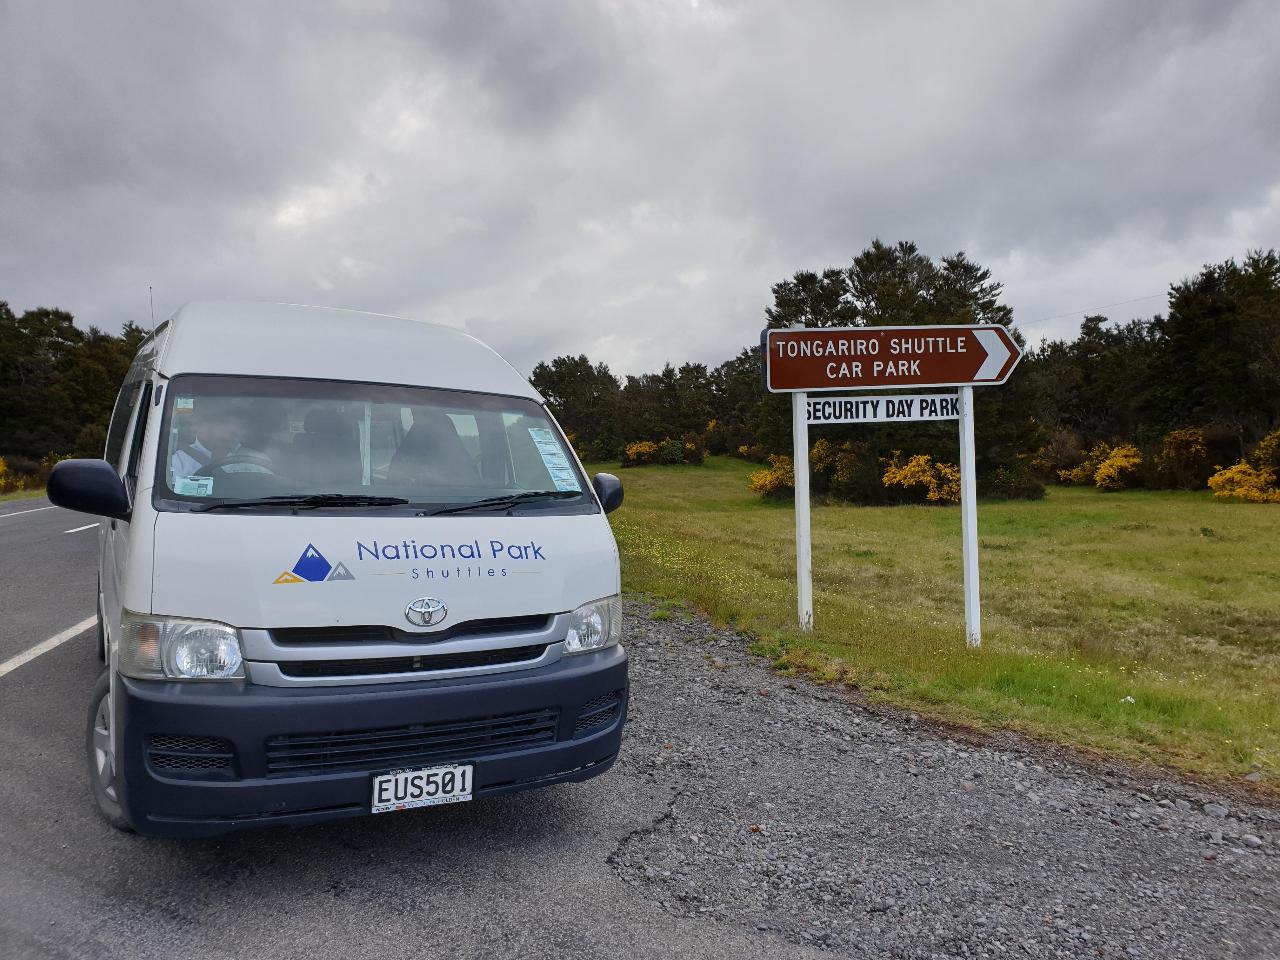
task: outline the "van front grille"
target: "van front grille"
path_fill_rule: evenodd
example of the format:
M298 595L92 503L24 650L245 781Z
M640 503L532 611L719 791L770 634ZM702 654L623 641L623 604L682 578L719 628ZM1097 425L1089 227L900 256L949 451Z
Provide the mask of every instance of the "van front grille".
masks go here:
M265 741L268 774L278 775L388 768L421 762L470 759L555 742L560 711L556 707L526 712L492 716L463 721L446 721L360 731L274 736Z
M547 648L546 644L446 654L363 659L333 660L279 661L277 665L284 675L297 678L324 678L431 672L479 667L508 665L532 662L542 657Z
M382 625L318 627L276 628L270 631L274 642L281 645L298 646L406 643L416 644L441 642L462 637L539 632L547 629L552 615L541 614L522 616L475 619L454 624L441 630L423 633L404 630Z
M581 736L613 722L620 713L625 691L619 690L596 698L585 704L579 713L574 730L574 737Z
M149 738L147 749L147 759L152 768L166 776L174 777L227 779L235 776L235 748L229 741L220 737L156 734Z

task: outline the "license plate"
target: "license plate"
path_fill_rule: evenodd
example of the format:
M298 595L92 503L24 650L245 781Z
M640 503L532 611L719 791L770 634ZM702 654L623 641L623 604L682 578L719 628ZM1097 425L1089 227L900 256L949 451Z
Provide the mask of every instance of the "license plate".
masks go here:
M452 765L410 770L401 770L373 776L371 812L375 814L435 805L468 801L472 799L473 765Z

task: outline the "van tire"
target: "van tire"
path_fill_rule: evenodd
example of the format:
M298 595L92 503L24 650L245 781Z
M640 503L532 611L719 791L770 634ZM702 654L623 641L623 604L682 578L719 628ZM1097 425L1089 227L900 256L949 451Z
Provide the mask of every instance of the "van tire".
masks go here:
M114 750L110 747L112 734L109 708L110 686L110 671L104 670L95 685L87 717L86 746L89 778L96 806L101 816L112 826L124 832L134 832L124 812L121 802L123 783L115 764Z

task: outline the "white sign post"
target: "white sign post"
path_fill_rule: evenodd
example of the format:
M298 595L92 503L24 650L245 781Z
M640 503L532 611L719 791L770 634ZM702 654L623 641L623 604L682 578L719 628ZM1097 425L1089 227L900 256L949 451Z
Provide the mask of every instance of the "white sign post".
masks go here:
M978 560L973 385L997 385L1007 380L1023 354L1012 333L999 325L980 324L961 326L815 328L766 329L761 335L765 385L770 392L791 392L796 536L797 608L800 630L813 629L812 556L808 425L958 419L959 428L963 577L966 643L975 648L982 642ZM958 393L837 397L826 396L824 391L956 386Z
M966 642L971 648L981 645L981 624L976 507L976 483L973 402L971 387L962 387L958 389L959 401L959 423L962 541L963 581L965 604Z
M799 628L805 632L811 631L813 626L811 527L810 520L810 483L808 427L806 396L805 392L794 392L792 396L792 421L796 540L797 602Z
M961 387L956 394L937 394L809 399L805 392L792 392L793 467L794 471L798 624L802 631L811 631L813 626L810 478L808 428L810 424L880 423L903 421L958 420L959 427L963 578L966 636L967 644L975 648L981 644L981 627L976 510L976 484L972 387Z

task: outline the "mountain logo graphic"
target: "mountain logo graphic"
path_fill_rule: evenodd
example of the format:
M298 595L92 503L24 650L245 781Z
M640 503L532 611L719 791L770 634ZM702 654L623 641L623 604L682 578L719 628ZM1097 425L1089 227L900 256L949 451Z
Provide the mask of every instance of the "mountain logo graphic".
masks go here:
M341 580L352 580L356 579L343 562L332 564L314 545L309 543L291 569L280 574L272 583L279 584L294 584L308 582L314 583Z

